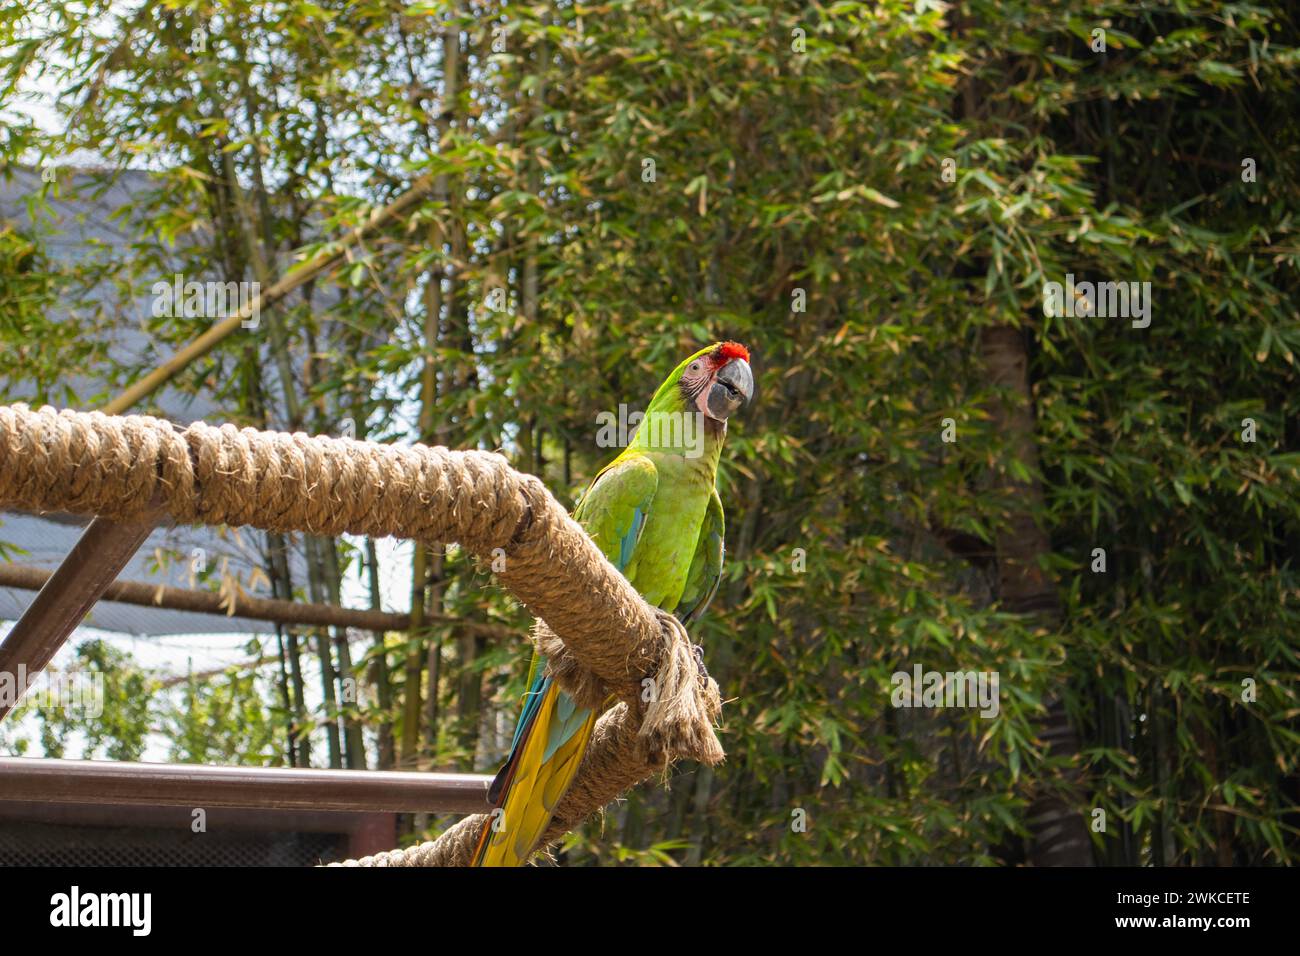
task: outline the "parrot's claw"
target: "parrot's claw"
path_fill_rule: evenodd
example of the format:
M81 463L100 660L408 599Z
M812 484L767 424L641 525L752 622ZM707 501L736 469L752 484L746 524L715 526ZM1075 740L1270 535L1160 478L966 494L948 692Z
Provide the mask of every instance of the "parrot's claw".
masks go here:
M698 669L703 679L707 682L711 678L705 665L704 658L704 649L701 645L696 644L692 646Z

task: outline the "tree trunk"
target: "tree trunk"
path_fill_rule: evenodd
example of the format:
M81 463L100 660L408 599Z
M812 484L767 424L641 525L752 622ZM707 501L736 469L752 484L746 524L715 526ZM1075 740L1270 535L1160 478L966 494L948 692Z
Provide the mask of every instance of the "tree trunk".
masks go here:
M1036 616L1049 631L1060 627L1063 612L1055 585L1039 563L1050 552L1050 539L1035 519L1043 503L1043 490L1036 477L1026 482L1007 478L1008 501L1019 503L1009 511L1007 525L998 532L996 545L1000 602L1007 611ZM1031 476L1038 474L1038 458L1034 435L1034 416L1028 377L1028 358L1022 331L1007 324L987 327L981 335L981 352L988 382L1015 395L1012 403L997 399L991 409L995 429L1007 439L1013 455ZM1030 860L1036 866L1091 866L1093 862L1089 836L1083 817L1056 793L1043 790L1033 799L1028 812L1028 824L1032 837ZM1075 759L1079 752L1079 742L1066 717L1062 700L1054 695L1046 701L1047 712L1038 725L1039 737L1047 744L1049 755Z

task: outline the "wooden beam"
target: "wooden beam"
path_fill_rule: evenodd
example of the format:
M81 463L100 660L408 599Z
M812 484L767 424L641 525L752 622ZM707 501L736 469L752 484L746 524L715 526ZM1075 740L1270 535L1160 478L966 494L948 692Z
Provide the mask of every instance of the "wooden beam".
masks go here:
M160 513L151 512L137 520L126 522L106 522L94 518L57 570L49 577L32 603L0 644L0 674L12 674L23 691L26 684L16 679L22 665L29 679L42 671L136 551L153 531ZM0 699L0 721L11 711L17 700Z
M55 803L83 803L91 795L96 803L118 805L163 805L196 808L225 807L292 810L475 813L490 810L487 794L491 775L381 771L238 767L5 757L0 759L0 800L31 800Z

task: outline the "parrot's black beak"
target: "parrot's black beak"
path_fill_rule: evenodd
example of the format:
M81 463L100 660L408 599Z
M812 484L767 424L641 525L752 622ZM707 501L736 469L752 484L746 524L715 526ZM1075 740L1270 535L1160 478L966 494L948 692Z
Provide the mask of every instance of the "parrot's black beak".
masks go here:
M734 358L722 367L717 373L707 401L709 416L719 421L725 421L743 405L749 403L752 399L754 388L754 381L751 367L747 361L741 358Z

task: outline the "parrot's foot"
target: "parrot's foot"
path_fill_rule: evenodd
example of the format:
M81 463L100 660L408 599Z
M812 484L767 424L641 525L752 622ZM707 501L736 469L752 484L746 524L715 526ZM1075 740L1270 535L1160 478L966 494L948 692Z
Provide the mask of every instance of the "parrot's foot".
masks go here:
M705 665L704 658L704 650L702 645L694 644L692 647L700 675L706 683L711 678Z

